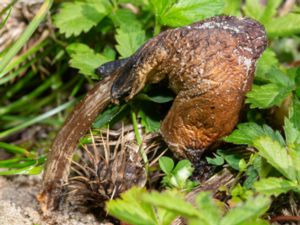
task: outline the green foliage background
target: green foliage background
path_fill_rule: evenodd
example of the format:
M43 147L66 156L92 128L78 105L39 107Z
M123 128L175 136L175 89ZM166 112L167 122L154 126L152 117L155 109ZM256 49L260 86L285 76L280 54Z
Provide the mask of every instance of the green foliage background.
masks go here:
M144 190L133 190L123 197L123 203L117 201L109 204L108 209L114 215L133 224L165 224L177 215L185 216L193 224L249 224L250 220L257 221L250 224L266 224L259 217L265 213L271 203L267 196L278 196L285 193L295 193L299 198L300 186L300 71L298 67L300 58L299 48L300 44L300 7L296 4L290 11L282 11L283 0L270 0L264 5L258 0L124 0L77 0L58 2L46 0L36 16L31 22L18 41L0 53L0 140L0 148L11 154L10 159L0 160L1 175L23 174L36 174L41 172L45 157L46 151L53 136L61 125L74 105L86 92L85 84L91 86L100 79L94 72L97 67L106 62L132 55L143 43L165 29L182 26L219 14L251 17L261 22L266 28L269 40L269 46L258 62L253 88L247 95L245 117L235 130L225 141L238 145L245 145L258 150L247 156L230 150L219 150L207 161L217 167L229 167L237 171L237 178L246 177L229 192L233 200L243 206L240 210L234 209L221 218L220 214L212 215L213 210L219 210L213 202L205 202L204 199L212 199L208 193L199 194L196 207L188 206L191 211L187 212L183 208L175 209L167 204L161 204L162 201L185 201L175 198L172 191L162 194L154 193L147 195ZM155 87L149 86L131 102L116 106L111 106L95 120L92 128L100 128L130 115L134 122L138 118L144 126L144 132L158 131L164 114L159 112L160 108L167 106L173 98L172 92ZM49 13L51 24L51 35L17 55L19 51ZM50 127L49 136L37 142L22 142L19 146L12 143L30 128L38 125ZM1 20L0 29L6 23L12 4L0 12ZM139 210L136 215L131 215L126 208L131 204ZM216 220L206 221L199 210L212 209L205 214ZM269 112L284 110L283 116L279 119ZM165 180L171 179L171 170L166 170L166 164L160 165L169 173ZM244 220L237 223L231 222L245 214ZM40 68L45 68L49 71L46 75L42 74ZM133 220L134 216L138 218L146 223L139 223ZM258 204L257 211L253 210Z

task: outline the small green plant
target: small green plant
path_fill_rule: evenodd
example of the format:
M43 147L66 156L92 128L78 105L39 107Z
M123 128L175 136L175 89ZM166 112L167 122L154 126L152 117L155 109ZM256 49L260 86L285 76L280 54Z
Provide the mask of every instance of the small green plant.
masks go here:
M272 171L267 166L266 168L260 167L259 174L260 180L255 182L253 186L257 192L266 194L267 195L273 195L277 196L280 194L285 193L291 190L300 193L300 167L299 163L300 159L300 124L299 119L297 119L300 112L300 103L296 96L290 109L289 118L286 118L284 126L285 140L279 131L275 131L267 125L260 126L254 123L249 123L239 124L237 129L229 136L225 140L232 143L239 144L246 144L255 147L258 151L258 155L262 157L265 161L278 171L280 175L274 176L270 175Z
M247 201L239 203L236 207L231 209L225 213L221 203L214 200L209 192L201 192L196 198L194 206L183 198L186 196L181 192L174 190L169 190L160 193L155 191L149 193L144 189L134 187L121 195L121 198L107 202L107 209L108 213L127 223L135 225L166 225L171 223L176 217L181 216L187 220L188 224L195 225L264 225L268 224L266 221L260 218L268 209L270 203L270 199L261 195L254 197L253 196L249 197Z
M174 162L171 158L163 156L159 160L159 165L161 169L165 174L162 180L162 184L167 187L182 190L190 190L196 186L197 186L198 182L189 180L189 178L192 174L194 170L190 161L186 160L180 160L174 168Z

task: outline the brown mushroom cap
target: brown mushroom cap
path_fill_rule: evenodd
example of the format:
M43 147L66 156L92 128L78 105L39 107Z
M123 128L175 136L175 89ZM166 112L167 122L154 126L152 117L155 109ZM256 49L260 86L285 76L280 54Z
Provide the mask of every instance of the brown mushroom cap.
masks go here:
M239 113L242 107L246 92L250 89L252 84L256 61L265 49L267 44L266 34L263 26L256 21L248 18L238 18L230 16L218 16L184 27L165 31L150 40L133 55L120 71L112 89L112 98L120 98L127 95L126 100L130 99L143 88L146 83L155 83L167 77L169 81L169 86L177 95L175 100L168 114L162 123L161 132L164 139L172 150L179 156L192 159L200 157L204 150L221 137L230 133L238 121Z

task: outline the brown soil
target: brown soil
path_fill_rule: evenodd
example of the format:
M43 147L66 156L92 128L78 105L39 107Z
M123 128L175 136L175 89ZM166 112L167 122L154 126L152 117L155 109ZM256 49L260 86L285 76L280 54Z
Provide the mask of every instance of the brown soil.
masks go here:
M66 206L63 211L55 212L50 218L45 218L39 213L38 206L35 196L40 191L41 187L41 176L16 176L12 178L0 177L0 224L5 225L53 225L51 224L60 225L60 224L67 225L96 225L105 224L98 221L92 214L82 213L71 209L71 207Z

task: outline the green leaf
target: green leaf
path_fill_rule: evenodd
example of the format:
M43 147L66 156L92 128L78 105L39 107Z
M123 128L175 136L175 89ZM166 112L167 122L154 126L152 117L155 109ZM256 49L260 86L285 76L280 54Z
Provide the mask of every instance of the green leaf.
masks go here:
M130 26L126 25L128 26L121 26L118 30L117 28L117 33L115 37L118 44L116 46L117 51L119 52L122 57L123 58L131 56L132 54L136 52L139 47L146 41L145 31L141 28L136 26Z
M280 106L284 99L290 94L293 89L292 88L288 88L285 86L280 85L272 83L267 84L259 86L257 85L253 85L252 90L245 95L247 96L246 103L249 103L251 108L259 108L261 109L268 108L275 105Z
M159 119L155 118L155 114L154 116L152 116L150 111L150 114L145 107L145 110L144 108L139 111L139 115L141 118L141 122L143 126L144 126L147 133L150 132L158 132L160 128L161 124Z
M241 202L250 198L253 196L253 191L248 189L243 185L243 186L239 183L236 185L235 185L231 192L232 197L232 201L236 202L237 203L241 203Z
M284 126L284 130L287 144L290 150L291 149L295 150L297 149L297 145L300 145L300 130L295 128L294 125L289 119L285 118Z
M269 21L269 23L265 24L266 29L269 36L271 37L286 36L298 33L300 33L300 25L299 27L300 19L300 14L292 13L290 13L286 15L281 17L274 18Z
M166 103L172 101L174 99L173 95L172 95L169 93L164 93L163 95L158 93L158 94L154 96L150 96L144 93L142 93L137 96L138 99L145 100L157 103Z
M297 182L275 177L271 177L263 179L262 179L254 183L254 188L255 188L257 192L270 196L273 195L276 197L279 195L283 193L285 193L291 190L298 189L299 192L300 190L300 189L297 183Z
M97 25L105 16L109 14L111 7L109 1L103 0L92 0L80 1L79 0L72 2L68 2L62 3L60 8L59 13L53 16L55 26L59 28L60 33L64 33L67 38L73 35L76 36L83 32L88 32L92 27Z
M196 198L196 205L199 210L199 214L201 214L197 216L200 217L202 221L200 221L205 223L203 224L212 225L216 225L220 223L221 217L221 213L219 207L218 208L213 200L213 196L210 193L206 192L200 192Z
M161 193L154 191L148 194L143 195L142 199L149 204L153 205L159 208L167 209L169 211L176 213L177 215L181 215L187 217L193 217L197 216L198 212L193 206L192 204L185 201L184 196L182 193L174 190L168 190Z
M214 158L206 157L206 159L208 163L213 165L220 166L224 164L224 162L225 162L223 157L218 155L218 154L213 155L216 157Z
M242 204L237 206L236 208L232 209L225 215L221 221L220 225L239 225L251 222L251 224L268 210L270 203L270 199L264 196L258 196L254 198L249 198L246 202Z
M158 163L159 161L159 166L162 171L166 174L168 175L171 174L171 170L172 171L174 167L174 163L173 159L169 158L171 157L162 156L161 158L160 156Z
M229 165L229 166L238 171L240 171L240 162L242 158L243 157L239 154L227 154L229 155L224 155L225 162L226 161Z
M296 180L296 175L292 160L285 147L283 146L278 142L272 139L271 137L267 136L263 136L254 140L253 143L254 147L258 149L260 155L266 159L268 163L269 163L283 175L287 178L291 180Z
M70 62L70 66L74 68L79 69L79 72L84 75L91 77L93 79L99 79L99 76L95 74L95 69L104 63L113 60L113 58L110 58L100 54L96 53L86 45L85 44L77 43L73 43L73 44L68 45L67 50L71 57Z
M169 157L163 156L159 158L159 164L160 168L164 173L168 175L171 174L172 169L173 171L174 165L174 161Z
M289 119L290 121L296 129L300 130L300 102L298 98L296 97L294 97L291 105L289 109Z
M174 27L187 25L200 20L219 14L223 11L224 4L224 0L216 0L212 1L208 0L178 0L176 4L175 4L164 13L160 18L162 24Z
M186 159L182 160L180 160L175 167L173 173L175 174L180 173L181 170L187 168L189 168L189 170L192 170L192 165L190 161Z
M274 0L270 1L267 1L265 9L263 12L263 14L261 16L260 21L262 24L266 24L271 21L276 14L277 13L277 9L280 5L282 2L282 0Z
M271 224L267 221L262 219L257 218L254 222L253 220L251 221L246 221L239 224L240 225L269 225Z
M269 70L266 75L266 78L271 82L277 84L277 85L286 87L286 88L291 90L294 89L295 83L294 79L289 77L288 75L284 73L279 69L274 66L271 66Z
M172 172L169 176L165 178L163 182L167 185L171 187L174 187L178 189L185 189L189 190L198 185L198 182L194 182L189 180L188 178L192 175L194 169L191 164L190 161L186 160L180 160L177 164Z
M138 6L148 4L147 1L149 0L118 0L118 3L131 3L135 5L136 6Z
M270 81L269 78L266 77L266 74L270 71L272 67L278 67L279 63L279 62L274 51L269 48L267 48L263 53L261 57L258 59L257 64L255 76L256 80L257 78L265 80Z
M12 6L10 7L9 8L7 15L6 13L4 20L0 22L0 31L2 29L7 22L10 16L12 10ZM3 15L0 16L1 18Z
M251 17L257 20L260 20L261 16L262 16L264 11L264 7L261 3L260 0L247 0L243 8L243 10L246 16Z
M3 142L0 142L0 149L2 149L8 152L15 154L19 154L24 155L28 157L34 157L34 154L30 153L27 149L20 147L16 145L11 144Z
M240 9L241 5L241 1L239 0L225 0L225 5L223 11L224 14L229 15L240 16L241 14Z
M175 0L149 0L150 5L153 12L156 18L158 18L160 21L160 17L164 15L164 13L177 1Z
M0 171L0 175L36 175L41 173L43 169L43 166L37 166L33 165L35 166L31 166L19 169L13 169L4 171Z
M281 135L278 131L273 131L270 127L266 125L260 126L258 124L251 122L247 123L244 123L238 124L237 129L233 131L230 135L224 138L225 142L230 142L236 144L242 144L253 145L254 141L262 136L268 136L277 141L283 146L285 145L285 141Z
M149 203L145 203L141 198L144 193L146 193L147 190L134 187L129 190L121 195L121 199L112 200L106 203L106 208L109 214L125 222L130 224L141 225L157 225L158 223L152 207Z
M268 176L267 175L271 172L269 171L272 171L272 167L271 165L267 163L265 159L258 155L258 153L255 153L256 158L255 159L253 162L253 166L258 173L258 174L260 178L264 178Z
M300 67L298 67L295 73L295 79L294 77L296 88L296 90L295 90L297 98L298 97L300 97Z
M114 105L107 109L96 118L94 123L93 124L93 128L100 128L102 127L111 121L123 111L127 106L127 104L122 104L124 105Z
M130 24L130 26L137 27L142 27L142 25L139 20L138 20L136 16L131 10L127 9L119 9L115 11L109 16L111 18L113 22L116 27L127 26Z
M300 162L299 164L300 160L300 149L296 150L298 151L292 150L290 150L290 155L292 159L293 164L293 168L295 171L296 177L297 182L298 180L298 190L299 192L300 184Z
M246 179L243 184L243 185L246 189L250 189L255 181L258 179L258 172L255 167L251 165L251 166L248 167L245 173L246 177Z

